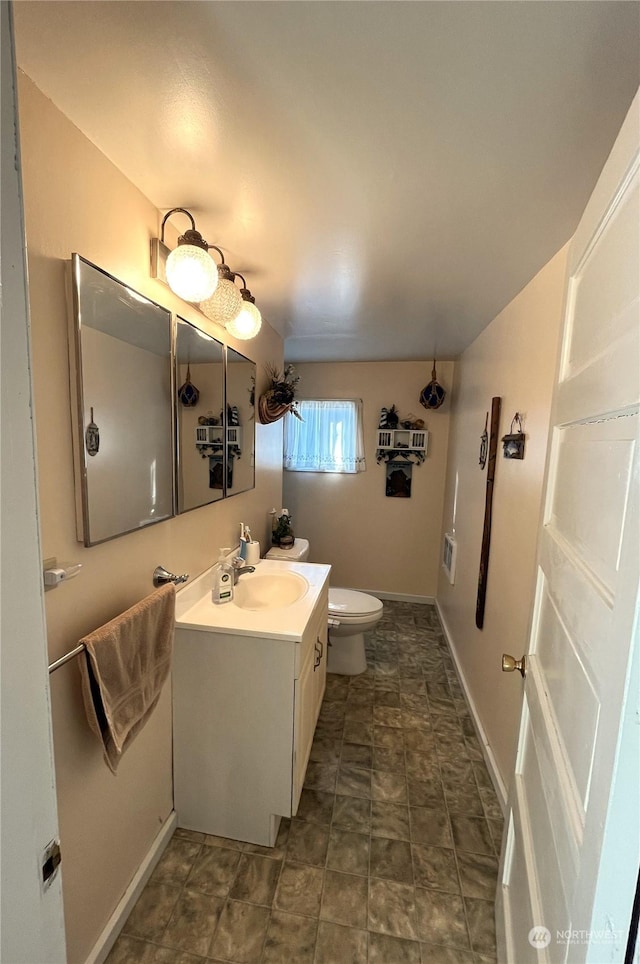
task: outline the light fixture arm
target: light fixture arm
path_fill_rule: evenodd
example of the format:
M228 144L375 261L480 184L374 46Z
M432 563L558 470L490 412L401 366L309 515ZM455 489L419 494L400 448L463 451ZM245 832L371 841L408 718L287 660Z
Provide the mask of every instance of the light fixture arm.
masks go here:
M178 239L178 245L183 244L193 244L208 251L214 249L220 256L222 264L217 267L222 269L219 273L221 277L233 281L235 276L226 263L223 251L218 246L208 243L197 230L195 226L195 221L191 213L186 209L177 206L166 213L161 224L161 242L165 244L165 225L170 216L175 213L183 213L191 220L191 228L186 231Z
M185 231L178 239L178 246L185 244L190 244L200 248L206 251L211 247L197 230L195 226L195 220L189 211L183 208L178 207L172 209L164 216L161 226L161 243L165 242L164 234L166 222L171 215L178 212L186 215L191 220L191 228Z
M217 251L221 258L221 263L222 265L226 265L225 258L223 253L221 249L215 245L211 244L207 244L208 249L213 249Z
M235 277L242 279L243 286L241 289L241 293L243 300L255 304L255 297L252 296L250 290L248 289L246 281L243 275L238 272L235 272Z
M220 280L226 280L233 283L235 279L235 274L226 263L224 255L221 249L215 245L209 244L207 249L214 249L220 255L221 263L217 267L218 275Z

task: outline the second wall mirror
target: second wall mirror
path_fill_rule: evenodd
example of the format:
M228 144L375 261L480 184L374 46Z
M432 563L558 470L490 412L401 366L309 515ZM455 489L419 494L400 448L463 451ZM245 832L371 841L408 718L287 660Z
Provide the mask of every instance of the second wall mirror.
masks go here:
M217 501L224 497L224 346L219 342L190 323L178 317L176 335L176 485L179 513Z
M225 346L190 322L178 317L176 336L176 476L177 510L182 513L254 487L254 457L255 435L254 407L255 363Z

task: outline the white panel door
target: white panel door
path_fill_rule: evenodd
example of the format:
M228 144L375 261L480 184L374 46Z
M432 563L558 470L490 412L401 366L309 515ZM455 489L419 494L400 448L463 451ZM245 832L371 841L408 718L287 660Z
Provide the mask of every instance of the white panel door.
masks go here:
M0 959L5 964L62 964L66 959L60 869L45 887L42 867L45 848L58 834L53 763L41 557L40 553L31 390L22 198L19 174L12 34L9 3L0 3L2 135L1 152L2 237L0 261L1 393L2 425L1 460L1 624L2 642L0 666L1 692L1 876Z
M510 796L496 906L499 958L505 964L585 962L604 964L623 961L640 857L640 779L638 773L640 727L634 722L640 691L634 649L637 640L640 525L638 510L640 485L639 446L640 354L639 323L640 103L637 95L577 230L570 250L560 362L554 397L543 516L539 536L536 584L517 758ZM516 685L521 678L504 676L502 685Z

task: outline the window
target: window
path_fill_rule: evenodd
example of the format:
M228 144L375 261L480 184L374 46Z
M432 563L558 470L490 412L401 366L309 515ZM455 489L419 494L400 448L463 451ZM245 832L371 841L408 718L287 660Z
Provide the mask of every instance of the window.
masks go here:
M360 400L308 400L296 402L296 407L303 421L288 413L285 418L284 437L284 468L291 471L354 473L365 471L364 444L362 426L362 404Z

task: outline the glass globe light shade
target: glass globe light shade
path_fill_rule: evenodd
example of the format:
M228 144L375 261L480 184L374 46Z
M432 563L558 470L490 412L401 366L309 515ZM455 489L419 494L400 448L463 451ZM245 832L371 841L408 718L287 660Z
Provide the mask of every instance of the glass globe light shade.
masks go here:
M200 302L211 296L214 292L218 283L218 276L217 267L207 250L192 244L181 244L169 253L166 263L166 278L171 289L179 296L189 302Z
M261 327L261 313L253 303L248 301L243 301L242 308L238 314L230 321L226 325L227 331L236 338L242 340L247 340L256 336Z
M240 291L233 281L221 278L212 296L202 300L200 307L204 314L211 319L224 326L238 314L243 304Z

